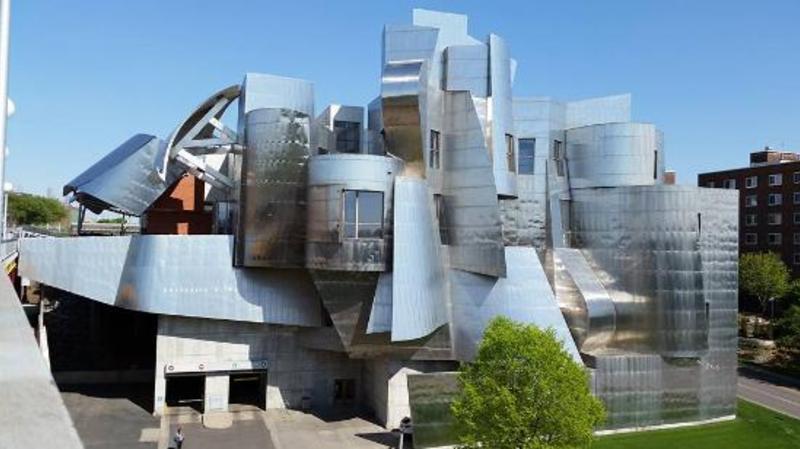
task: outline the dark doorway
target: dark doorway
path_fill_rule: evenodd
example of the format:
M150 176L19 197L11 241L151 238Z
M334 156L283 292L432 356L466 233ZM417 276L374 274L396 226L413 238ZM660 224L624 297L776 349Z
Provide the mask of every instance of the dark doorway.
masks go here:
M191 407L199 412L203 413L205 382L205 375L175 375L166 377L166 405L170 407Z
M266 394L267 372L230 373L229 396L229 404L249 405L257 407L263 410L266 408Z
M335 379L334 384L334 403L338 405L341 404L351 404L355 397L355 379Z

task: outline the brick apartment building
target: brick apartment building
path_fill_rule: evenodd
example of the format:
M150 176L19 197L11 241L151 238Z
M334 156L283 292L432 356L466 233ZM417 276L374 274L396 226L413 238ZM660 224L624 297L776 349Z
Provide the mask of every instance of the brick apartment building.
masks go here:
M778 253L796 277L800 276L800 153L777 151L765 146L765 150L750 153L749 167L698 174L698 186L705 187L740 189L739 241L740 253L772 251Z

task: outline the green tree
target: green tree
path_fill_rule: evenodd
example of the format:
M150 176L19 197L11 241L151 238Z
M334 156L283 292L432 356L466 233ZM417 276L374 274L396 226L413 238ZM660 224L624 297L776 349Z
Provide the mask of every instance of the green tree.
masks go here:
M782 318L777 321L775 325L775 330L776 342L778 346L785 350L794 351L800 350L800 306L794 305L789 308L784 314Z
M748 253L741 255L739 263L739 282L740 288L744 293L757 299L764 313L770 301L782 297L790 288L790 271L775 252L767 252L765 253Z
M474 360L463 365L459 374L460 390L451 407L455 420L455 426L463 448L519 449L542 449L586 447L592 442L594 428L604 421L605 412L601 402L591 394L587 373L566 351L552 329L542 330L532 325L520 324L502 316L492 320L487 328Z
M9 219L14 223L18 225L38 225L55 223L64 220L68 215L68 211L66 207L58 201L54 199L30 194L20 193L10 193L8 197L8 209Z

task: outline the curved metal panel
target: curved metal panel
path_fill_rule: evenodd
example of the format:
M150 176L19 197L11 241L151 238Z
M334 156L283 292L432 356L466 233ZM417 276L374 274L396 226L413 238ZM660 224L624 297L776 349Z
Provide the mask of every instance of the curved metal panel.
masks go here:
M514 197L517 195L516 175L516 142L512 110L511 77L511 66L508 48L503 39L496 35L490 33L489 40L489 64L490 82L489 101L490 151L492 159L495 183L498 195ZM507 152L507 136L511 136L511 156Z
M246 114L245 148L242 169L239 231L237 235L237 263L242 266L263 267L305 267L306 195L307 162L310 152L310 118L302 112L286 109L255 109Z
M657 161L658 155L664 156L660 138L654 125L638 123L610 123L566 130L566 149L570 186L574 188L626 186L631 185L652 185L658 183L661 178Z
M557 298L578 347L584 353L606 348L612 340L616 327L616 310L612 300L579 250L568 248L554 248L556 266L557 290ZM560 287L561 280L570 282L576 288L569 294L562 294Z
M444 273L440 253L439 231L435 226L432 195L424 181L415 178L395 177L395 186L393 282L392 291L392 323L391 338L393 342L418 339L429 335L447 322L445 302Z
M392 314L392 292L393 288L392 273L380 273L375 291L368 323L367 326L367 333L391 332Z
M171 315L305 326L321 326L321 305L312 282L306 270L234 268L231 264L234 238L224 235L140 235L142 236L52 238L22 239L20 245L20 273L27 278L104 303L138 311Z
M355 271L383 271L387 269L387 262L390 258L390 247L392 239L392 214L393 182L395 174L401 170L402 162L394 158L371 155L338 154L312 157L309 162L307 235L306 246L306 267L316 269ZM382 238L343 238L343 206L342 201L345 190L370 191L383 193L383 223Z
M582 364L580 356L548 282L542 266L534 249L523 247L506 247L505 251L507 260L508 274L506 278L495 278L453 269L449 270L450 282L452 317L451 322L454 353L458 360L471 360L490 320L496 316L505 316L521 322L534 324L541 328L553 328L556 334L575 361Z
M424 177L426 168L423 150L423 141L420 97L425 75L425 63L421 61L388 62L384 67L381 80L382 110L382 116L386 149L388 153L403 160L404 164L402 175L407 176Z
M154 136L143 134L137 134L129 139L99 161L65 185L63 191L64 195L74 193L77 200L95 213L99 213L106 209L113 209L131 215L140 216L168 187L172 177L166 181L160 178L156 172L157 163L164 150L163 142Z
M449 246L450 263L453 268L499 277L505 276L506 270L497 195L490 160L486 150L484 135L470 94L466 92L452 92L445 96L446 123L444 165L445 172L443 189Z

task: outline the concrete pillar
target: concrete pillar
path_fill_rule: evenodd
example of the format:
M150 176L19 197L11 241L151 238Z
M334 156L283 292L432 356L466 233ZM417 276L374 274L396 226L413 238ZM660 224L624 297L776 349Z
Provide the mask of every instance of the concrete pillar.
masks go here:
M164 375L163 369L156 368L153 412L154 416L163 416L165 408L166 386L166 379Z
M228 412L228 407L229 395L230 377L227 373L223 374L212 373L206 375L205 382L204 407L204 413L221 412Z

